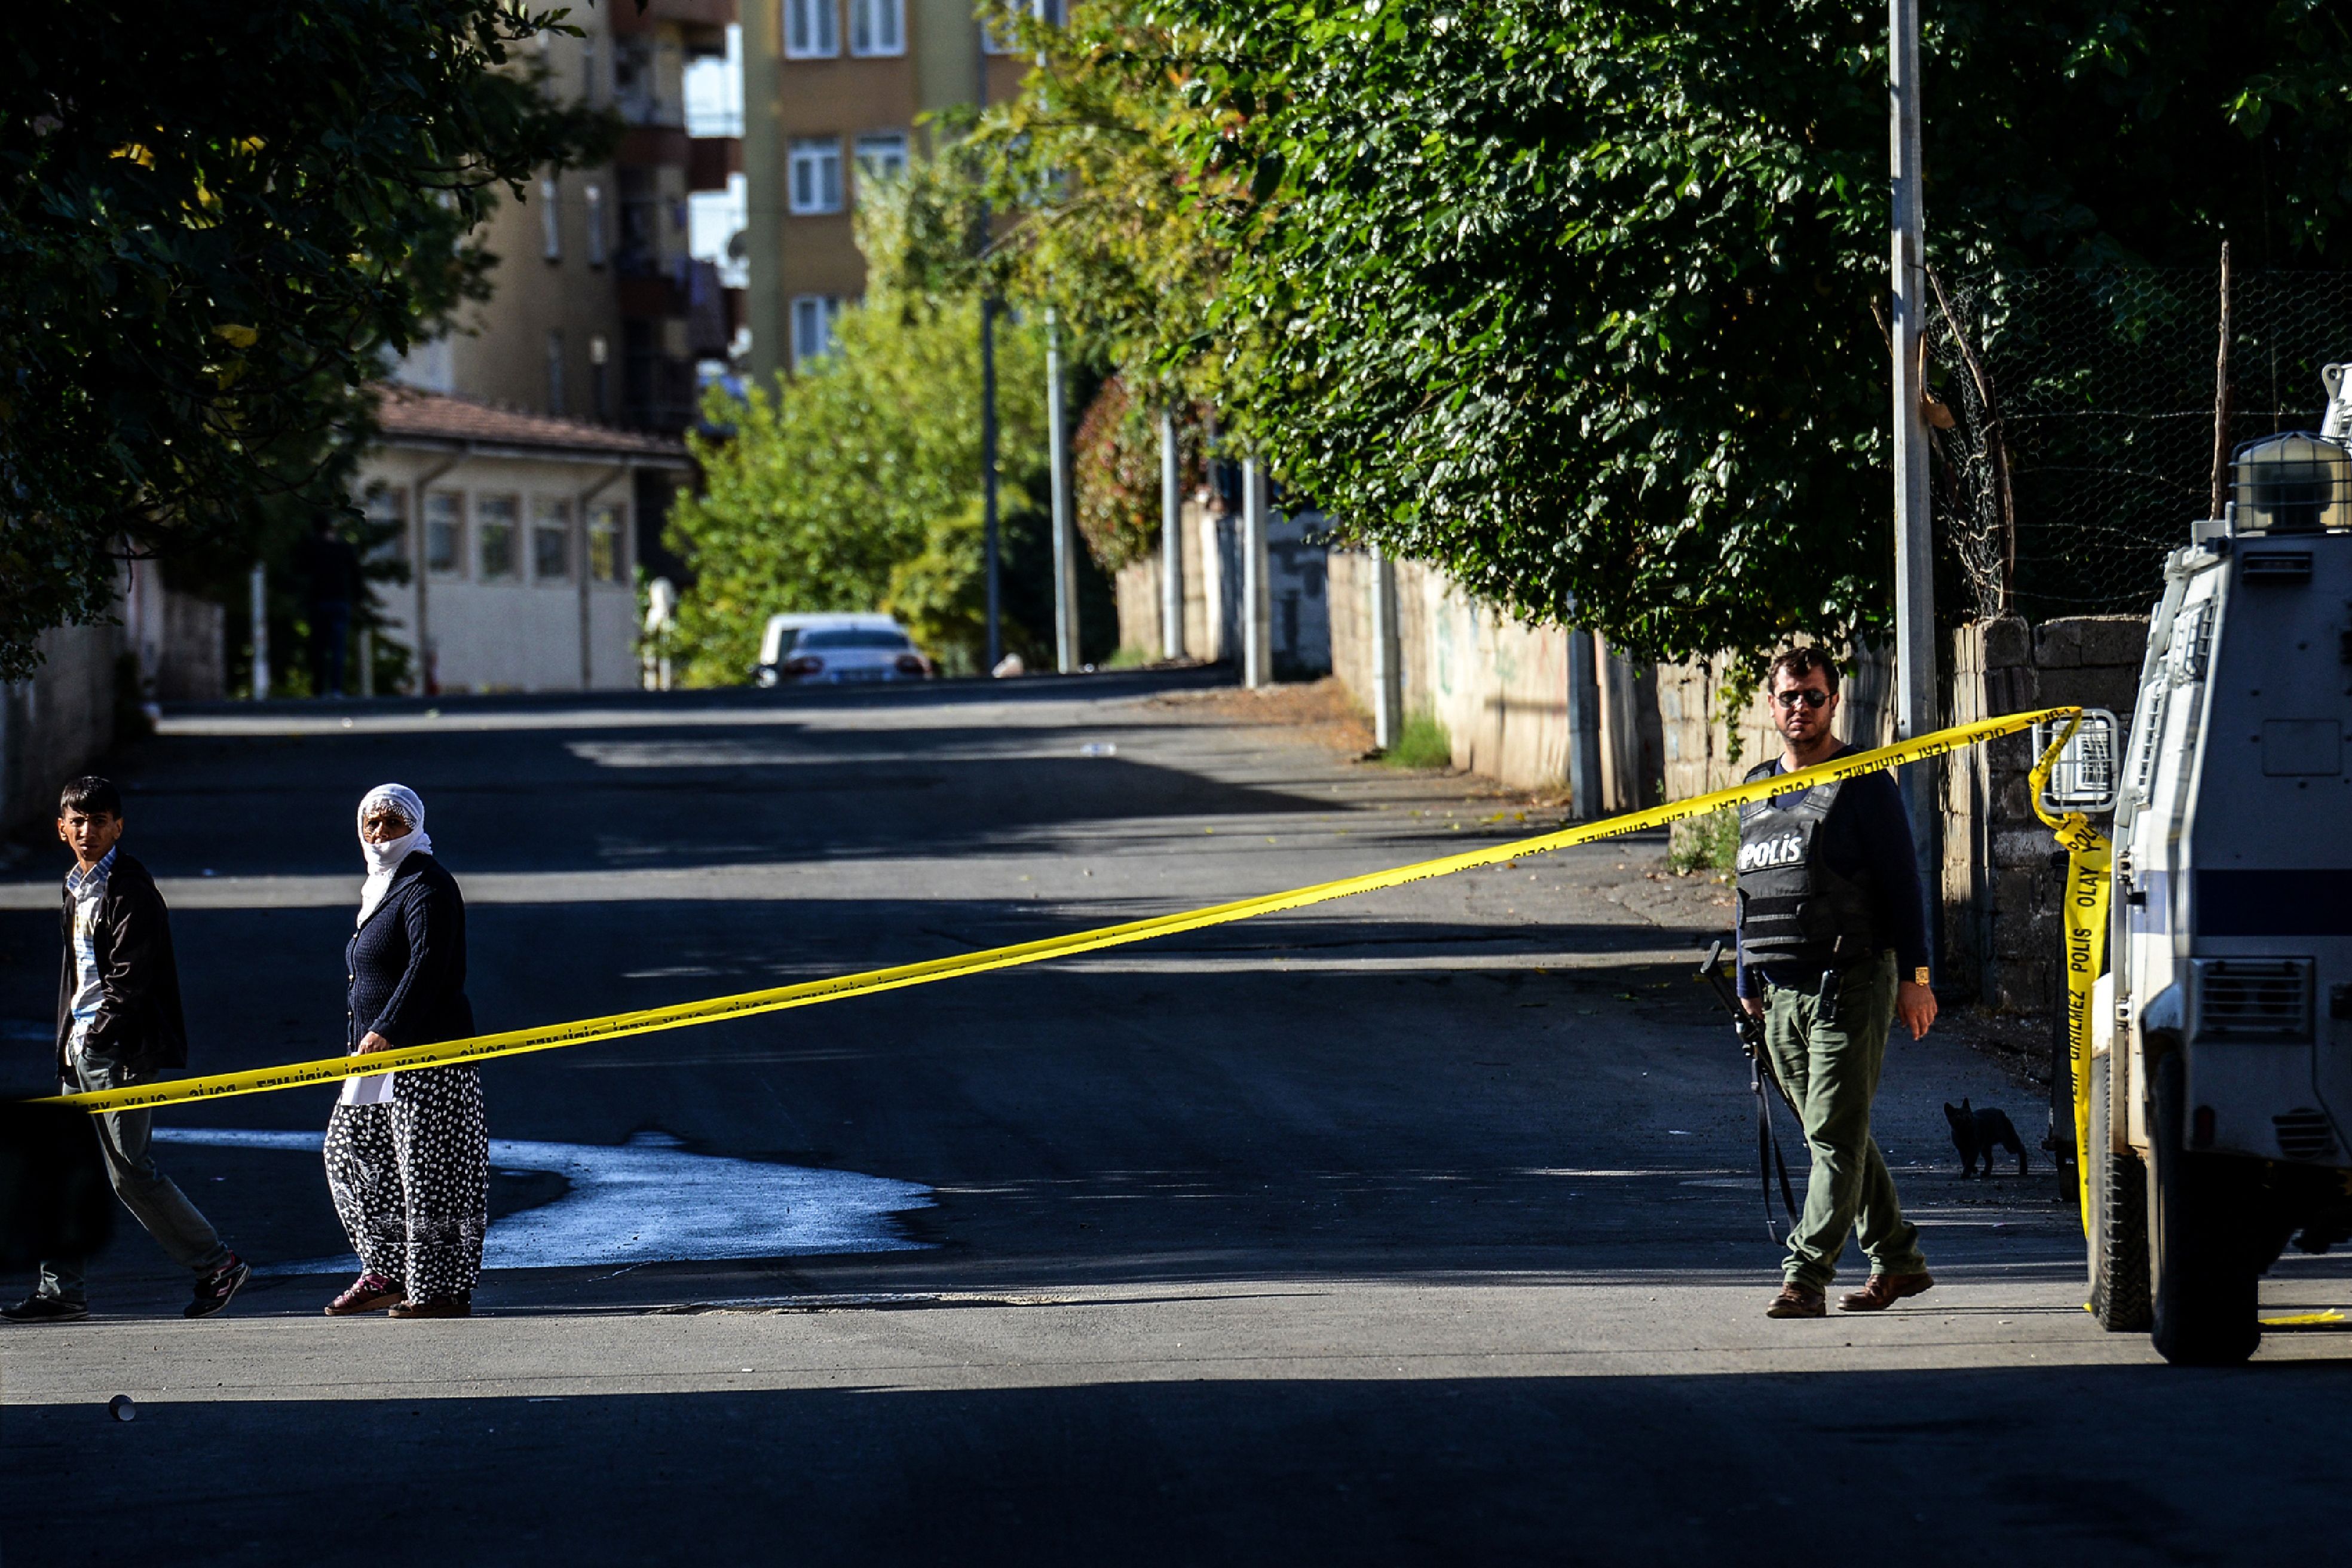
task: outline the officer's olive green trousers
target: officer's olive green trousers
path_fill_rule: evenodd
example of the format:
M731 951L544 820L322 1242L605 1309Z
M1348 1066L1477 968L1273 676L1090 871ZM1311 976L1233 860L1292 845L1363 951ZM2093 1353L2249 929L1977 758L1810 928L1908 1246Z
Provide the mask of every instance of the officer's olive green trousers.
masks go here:
M1916 1226L1904 1220L1894 1183L1870 1130L1870 1114L1894 1022L1896 979L1894 953L1886 951L1878 960L1846 970L1833 1024L1822 1024L1819 994L1768 985L1764 1026L1767 1048L1782 1086L1797 1108L1812 1162L1802 1213L1791 1235L1783 1273L1790 1282L1818 1290L1829 1286L1850 1233L1855 1233L1874 1272L1906 1274L1925 1270Z

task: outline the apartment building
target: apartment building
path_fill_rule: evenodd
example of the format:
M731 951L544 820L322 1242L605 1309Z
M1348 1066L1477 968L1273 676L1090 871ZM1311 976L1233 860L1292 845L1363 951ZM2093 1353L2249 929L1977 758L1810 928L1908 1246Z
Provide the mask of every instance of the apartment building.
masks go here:
M917 119L928 111L1011 96L1027 66L994 30L982 27L971 0L753 0L742 15L744 116L742 163L749 197L745 247L749 273L750 371L761 382L830 348L832 323L843 305L863 294L866 268L854 244L851 218L861 184L903 168L924 136ZM1030 0L1010 0L1026 11Z
M502 195L482 237L494 258L491 298L465 309L451 333L412 353L395 369L383 413L383 444L362 465L354 489L373 515L398 523L413 582L386 606L389 634L409 641L423 690L547 690L629 684L635 567L662 568L660 536L672 500L691 476L678 436L696 420L702 382L725 371L742 321L741 289L728 289L724 256L694 254L691 216L697 197L741 186L740 110L689 114L690 81L738 62L728 43L737 0L604 0L569 12L582 37L543 36L540 58L550 94L615 111L626 128L609 164L544 172L516 201Z

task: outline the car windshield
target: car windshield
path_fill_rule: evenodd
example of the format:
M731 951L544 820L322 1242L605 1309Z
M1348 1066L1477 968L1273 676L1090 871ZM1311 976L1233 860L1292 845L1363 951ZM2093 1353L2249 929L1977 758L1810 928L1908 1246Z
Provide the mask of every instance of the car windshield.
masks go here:
M795 650L862 648L866 649L905 650L911 646L904 633L884 628L836 627L803 629L794 645Z

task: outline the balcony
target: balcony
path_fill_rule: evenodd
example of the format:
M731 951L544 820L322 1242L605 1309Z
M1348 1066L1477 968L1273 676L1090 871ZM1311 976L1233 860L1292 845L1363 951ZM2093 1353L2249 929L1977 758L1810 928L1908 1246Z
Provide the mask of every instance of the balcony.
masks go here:
M698 137L688 142L687 162L688 190L696 192L725 191L730 176L743 170L741 142L734 137Z

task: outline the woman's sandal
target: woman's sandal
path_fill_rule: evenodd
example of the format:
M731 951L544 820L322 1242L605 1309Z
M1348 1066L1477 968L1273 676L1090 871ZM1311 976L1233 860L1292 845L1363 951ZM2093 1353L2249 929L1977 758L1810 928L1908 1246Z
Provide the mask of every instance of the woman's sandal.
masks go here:
M364 1273L323 1310L327 1315L361 1315L394 1307L404 1300L404 1292L399 1285L380 1273Z
M395 1319L459 1318L470 1316L470 1295L430 1297L421 1301L403 1300L391 1307L389 1316Z

